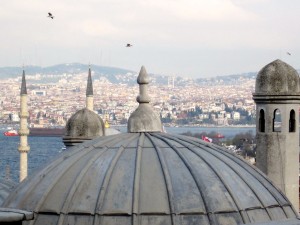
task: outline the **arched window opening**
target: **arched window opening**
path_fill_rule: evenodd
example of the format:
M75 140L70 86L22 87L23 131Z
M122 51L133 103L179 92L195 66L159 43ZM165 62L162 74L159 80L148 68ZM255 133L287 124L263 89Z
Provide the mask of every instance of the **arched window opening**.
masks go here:
M295 111L293 110L290 111L289 126L289 132L295 132L296 130L296 126Z
M259 132L265 132L265 114L263 109L261 109L259 115Z
M274 111L273 124L273 132L281 132L281 128L282 122L281 117L281 113L279 109L277 109Z

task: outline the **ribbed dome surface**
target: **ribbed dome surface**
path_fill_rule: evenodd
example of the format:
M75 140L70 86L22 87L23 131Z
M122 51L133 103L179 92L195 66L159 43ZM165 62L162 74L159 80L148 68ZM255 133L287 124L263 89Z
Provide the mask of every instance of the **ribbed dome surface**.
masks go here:
M193 138L180 135L173 135L162 133L126 133L103 137L88 141L65 152L41 171L23 182L8 198L4 206L27 210L36 212L35 221L31 224L86 224L116 225L125 224L158 225L227 224L243 224L297 217L290 203L282 193L276 189L264 175L241 159L221 147Z
M299 95L300 90L299 81L299 76L296 70L292 67L286 63L280 60L276 60L263 67L260 71L257 76L255 90L255 94L279 95Z
M2 204L5 199L6 199L9 194L9 193L18 185L13 182L13 181L5 179L1 179L0 182L0 205Z

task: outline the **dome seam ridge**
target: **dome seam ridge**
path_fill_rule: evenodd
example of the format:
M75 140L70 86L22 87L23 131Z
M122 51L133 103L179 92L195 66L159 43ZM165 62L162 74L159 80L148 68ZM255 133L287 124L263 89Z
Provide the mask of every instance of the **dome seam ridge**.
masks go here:
M174 195L173 188L171 180L171 175L170 177L169 169L165 160L165 156L164 156L160 147L155 144L150 133L146 133L147 138L148 137L152 144L154 148L160 163L160 165L163 175L166 187L168 199L168 203L171 216L174 212L175 214L175 204L171 204L174 202ZM172 223L173 225L175 220L174 216L171 217Z
M204 194L200 187L200 185L196 178L197 177L194 173L192 169L190 164L186 158L177 148L177 147L172 145L165 137L165 136L169 136L167 137L170 138L169 135L164 134L162 133L159 135L155 133L151 134L156 137L162 136L163 137L159 137L166 143L170 146L182 161L184 165L185 165L187 169L190 173L198 189L200 195L202 199L203 204L204 204L205 211L208 215L210 212L208 209L208 203L204 196ZM210 218L209 219L210 221Z
M186 141L182 140L179 139L181 138L175 137L168 137L171 139L178 142L182 145L184 146L196 155L211 169L221 182L223 184L227 191L230 195L232 200L235 204L235 206L237 210L238 211L243 208L241 205L241 203L235 196L232 192L230 188L230 186L226 180L224 179L223 178L217 169L216 169L211 165L210 164L205 156L199 154L192 149L191 150L190 146L186 145ZM241 212L241 217L244 223L246 223L250 222L248 218L246 218ZM210 153L202 148L201 149L209 154Z
M101 212L103 207L104 203L105 194L107 193L108 187L110 183L113 172L116 166L118 161L120 158L126 147L126 146L121 145L116 152L109 164L109 165L107 169L101 185L101 190L98 195L94 212ZM128 139L131 140L132 140L136 137L132 137Z

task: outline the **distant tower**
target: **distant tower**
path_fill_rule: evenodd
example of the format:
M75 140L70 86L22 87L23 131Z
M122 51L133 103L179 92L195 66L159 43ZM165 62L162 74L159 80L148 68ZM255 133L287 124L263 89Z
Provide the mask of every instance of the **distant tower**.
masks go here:
M29 133L29 131L27 121L29 114L28 115L27 102L27 92L25 76L25 71L23 70L22 80L20 96L20 127L19 131L20 139L20 143L18 149L20 153L20 175L19 180L20 182L24 180L27 176L27 164L28 166L27 157L27 153L29 152L30 148L28 144L27 137Z
M92 111L93 111L94 106L93 108L93 106L94 102L93 99L93 88L91 74L91 69L89 68L87 84L86 95L86 108Z
M169 76L168 79L168 87L170 87L174 88L175 86L175 76Z
M256 124L257 153L256 162L257 167L265 173L287 196L297 210L299 206L299 109L300 97L299 76L295 69L280 60L275 60L261 69L257 76L256 80L255 93L253 93L253 98L257 105Z
M172 76L172 88L176 87L175 86L175 78L176 77Z

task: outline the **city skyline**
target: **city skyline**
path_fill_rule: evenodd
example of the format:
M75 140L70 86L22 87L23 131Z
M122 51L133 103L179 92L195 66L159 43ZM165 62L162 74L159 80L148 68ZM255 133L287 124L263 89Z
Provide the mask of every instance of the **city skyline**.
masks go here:
M0 38L0 67L7 66L35 65L44 67L64 63L78 62L82 63L116 67L137 71L144 64L150 73L199 78L259 71L266 64L278 58L288 63L296 69L300 69L300 50L297 40L300 32L294 23L300 19L299 7L300 3L294 0L285 1L273 0L218 0L206 1L202 0L176 1L167 0L163 1L154 0L150 2L134 0L121 1L117 0L108 1L104 0L98 1L93 0L83 1L66 0L62 1L52 0L39 1L33 0L25 1L14 0L3 2L0 12L0 23L3 34ZM53 13L54 19L47 17L49 12ZM131 48L126 48L127 43L133 44Z

